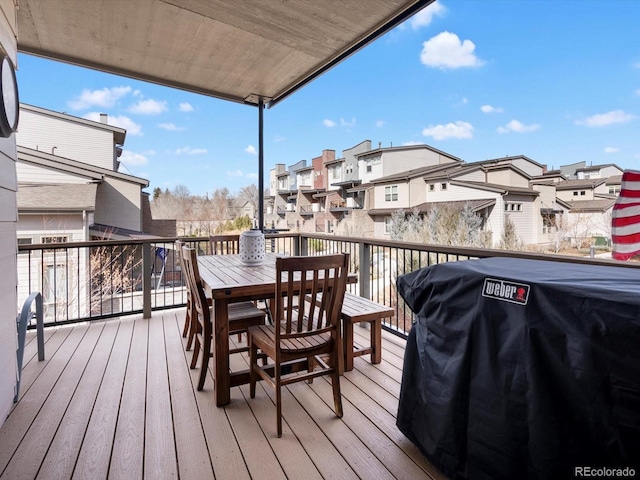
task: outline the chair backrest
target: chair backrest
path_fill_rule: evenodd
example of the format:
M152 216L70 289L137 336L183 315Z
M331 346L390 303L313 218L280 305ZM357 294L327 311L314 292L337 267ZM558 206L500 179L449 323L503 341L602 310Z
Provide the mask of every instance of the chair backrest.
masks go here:
M240 235L213 235L215 236L210 236L209 241L211 251L213 255L230 254L239 254L239 243Z
M296 257L280 257L276 259L275 320L280 322L280 328L276 328L276 338L289 338L308 335L310 331L318 333L334 331L339 328L340 314L346 288L349 263L349 254Z
M206 297L199 273L196 250L183 245L182 250L182 259L186 276L188 281L189 288L191 292L191 299L198 315L201 315L206 322L209 320L210 314Z

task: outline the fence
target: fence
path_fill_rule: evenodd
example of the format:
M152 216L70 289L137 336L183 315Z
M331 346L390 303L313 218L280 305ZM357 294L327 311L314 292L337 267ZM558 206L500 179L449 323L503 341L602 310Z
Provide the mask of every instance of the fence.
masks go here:
M174 246L175 238L156 238L154 239L20 245L18 255L18 299L24 299L37 290L42 293L45 325L55 325L139 313L150 318L151 311L185 305L186 292ZM637 268L636 264L623 263L611 261L494 250L450 247L316 234L281 233L266 235L266 250L286 255L316 255L348 251L350 255L350 270L358 275L358 282L349 286L351 292L394 308L397 315L383 327L400 335L407 335L414 315L405 305L395 287L397 277L426 266L447 262L495 256L506 256L582 263L603 264ZM180 237L181 240L197 249L198 254L210 254L208 238Z

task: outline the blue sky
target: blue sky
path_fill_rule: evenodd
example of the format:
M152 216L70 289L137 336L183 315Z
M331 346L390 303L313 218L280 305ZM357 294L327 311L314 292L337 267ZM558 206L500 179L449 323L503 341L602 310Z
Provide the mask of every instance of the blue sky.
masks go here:
M338 158L344 150L368 139L384 147L425 143L470 162L520 153L552 168L579 161L596 164L614 163L624 169L640 169L640 0L440 0L265 113L265 187L269 170L277 163L291 164L320 155L323 149L334 149ZM258 113L256 108L58 63L26 55L19 55L17 75L21 102L96 120L101 112L109 114L110 122L128 130L122 159L128 173L151 180L149 190L186 185L193 194L205 194L223 186L234 192L257 180Z

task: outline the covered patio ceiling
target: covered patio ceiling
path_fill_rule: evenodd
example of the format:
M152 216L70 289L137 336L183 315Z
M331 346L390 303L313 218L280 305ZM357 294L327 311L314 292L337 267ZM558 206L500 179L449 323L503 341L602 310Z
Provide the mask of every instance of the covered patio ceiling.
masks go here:
M18 51L232 101L257 105L261 96L266 106L272 106L435 0L110 0L17 0Z

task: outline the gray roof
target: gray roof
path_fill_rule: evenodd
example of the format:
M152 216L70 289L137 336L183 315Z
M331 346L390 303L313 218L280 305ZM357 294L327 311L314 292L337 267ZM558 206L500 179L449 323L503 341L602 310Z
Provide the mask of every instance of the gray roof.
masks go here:
M91 182L90 184L30 185L19 185L17 193L17 203L19 211L64 211L69 212L73 211L80 212L84 210L89 211L95 211L97 184Z
M463 165L457 162L449 162L447 163L427 166L400 172L392 174L372 180L373 184L408 180L412 178L425 177L435 172L441 176L444 175L446 176L447 172L457 172Z
M582 179L578 180L567 180L559 182L556 186L557 190L570 190L576 188L594 188L606 182L606 179Z
M570 211L574 213L579 212L604 212L610 208L615 204L615 200L611 199L602 199L598 200L574 201L568 203L572 206L571 207Z
M476 212L485 208L495 205L495 199L477 199L475 200L447 201L448 202L427 202L417 205L414 207L403 209L396 208L374 209L368 211L369 216L387 216L399 210L404 210L407 215L416 211L419 213L426 213L436 207L443 205L452 206L462 210L466 205L470 205L473 211Z
M159 84L243 103L257 104L259 95L274 104L314 79L434 1L428 0L365 1L359 0L297 0L279 1L245 0L241 2L226 0L207 1L187 0L48 0L20 0L16 10L19 51Z
M453 184L484 190L493 191L504 194L510 193L513 194L519 194L537 196L541 193L540 192L529 188L519 187L482 182L468 181L452 181Z
M35 165L56 170L74 175L82 176L95 181L100 181L106 176L108 176L133 183L139 184L143 188L149 186L149 181L145 179L138 177L95 166L90 164L67 158L28 148L17 145L18 161Z

